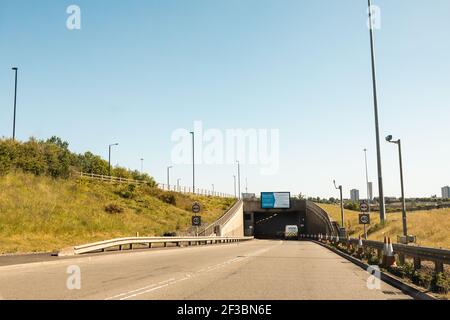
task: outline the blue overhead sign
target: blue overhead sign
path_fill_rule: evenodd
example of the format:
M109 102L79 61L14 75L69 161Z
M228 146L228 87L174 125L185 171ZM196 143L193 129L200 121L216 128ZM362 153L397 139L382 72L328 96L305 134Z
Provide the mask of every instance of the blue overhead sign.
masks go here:
M290 207L290 192L261 192L261 208L264 209L289 209Z

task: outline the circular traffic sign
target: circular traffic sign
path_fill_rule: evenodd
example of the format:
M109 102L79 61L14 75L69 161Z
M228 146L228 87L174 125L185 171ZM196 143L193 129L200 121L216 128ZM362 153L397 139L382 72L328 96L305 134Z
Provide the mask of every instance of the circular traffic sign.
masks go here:
M201 211L201 207L199 203L198 202L194 202L192 206L192 212L195 213L199 213Z
M370 224L370 216L367 214L360 214L359 218L360 224Z
M360 208L361 212L367 212L369 208L368 204L366 202L362 202L361 204L360 202Z
M200 226L201 224L201 217L199 216L193 216L192 219L192 225L195 226Z

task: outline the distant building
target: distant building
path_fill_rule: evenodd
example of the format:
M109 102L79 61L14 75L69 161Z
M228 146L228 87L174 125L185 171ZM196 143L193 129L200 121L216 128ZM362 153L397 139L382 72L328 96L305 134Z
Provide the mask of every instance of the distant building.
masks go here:
M355 189L353 189L350 191L350 195L351 201L356 202L360 201L359 200L359 190Z
M373 184L372 182L368 182L368 193L369 201L373 201Z
M442 192L442 198L447 199L449 199L450 197L450 187L448 186L443 187L441 188Z

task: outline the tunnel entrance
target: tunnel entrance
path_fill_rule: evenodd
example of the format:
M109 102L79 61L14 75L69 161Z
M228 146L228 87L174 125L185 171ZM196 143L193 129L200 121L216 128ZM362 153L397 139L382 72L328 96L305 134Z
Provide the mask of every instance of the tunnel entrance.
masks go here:
M300 212L254 212L254 237L261 239L284 239L284 233L286 225L297 225L300 233L303 228L304 224L304 218L302 219Z
M291 199L291 206L287 209L263 209L258 198L254 199L245 199L243 208L244 214L244 232L245 236L252 236L263 239L284 239L284 232L287 225L297 225L299 234L317 234L319 233L332 235L337 234L335 229L326 212L312 202L301 199Z

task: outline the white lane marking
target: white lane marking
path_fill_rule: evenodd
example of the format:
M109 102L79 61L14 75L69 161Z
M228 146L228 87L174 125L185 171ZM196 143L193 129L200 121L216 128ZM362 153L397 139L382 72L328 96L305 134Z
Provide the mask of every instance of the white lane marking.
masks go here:
M148 293L164 288L169 286L186 280L191 278L196 277L203 273L207 273L229 265L236 262L245 260L251 257L255 257L268 251L274 247L279 244L258 250L246 256L237 257L218 264L206 267L199 270L192 274L187 274L184 278L176 279L172 278L158 283L149 285L142 288L137 289L123 293L117 295L104 300L115 299L121 297L120 300L124 300L132 298Z
M156 286L161 285L168 282L175 280L175 278L173 278L154 284L148 285L144 287L137 289L133 290L123 293L110 297L103 299L106 300L110 300L118 298L138 291L143 290Z

